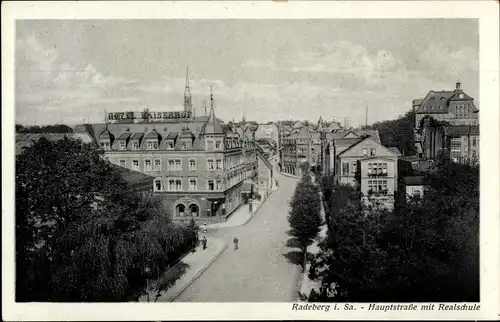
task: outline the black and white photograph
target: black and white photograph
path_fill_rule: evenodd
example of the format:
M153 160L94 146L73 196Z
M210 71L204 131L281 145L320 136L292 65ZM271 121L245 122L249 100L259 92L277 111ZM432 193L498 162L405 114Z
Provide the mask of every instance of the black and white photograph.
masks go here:
M480 174L496 166L491 175L498 175L498 159L488 161L490 151L498 151L498 142L486 134L487 110L498 109L498 101L485 100L481 87L480 19L472 17L442 18L313 18L287 19L185 18L98 19L88 18L15 19L12 26L13 72L13 161L11 190L13 209L2 214L13 218L11 229L13 253L13 299L17 303L115 303L148 304L153 310L166 303L289 303L289 314L313 308L326 316L344 311L412 311L478 311L492 285L483 281L483 213L484 188L480 190ZM498 192L498 177L491 177L494 190ZM498 220L497 208L489 213Z

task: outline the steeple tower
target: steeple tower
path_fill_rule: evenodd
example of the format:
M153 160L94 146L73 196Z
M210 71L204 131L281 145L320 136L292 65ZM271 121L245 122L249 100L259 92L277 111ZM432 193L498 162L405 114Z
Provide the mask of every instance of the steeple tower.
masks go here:
M192 102L192 98L190 90L189 81L189 67L187 67L186 72L186 80L184 96L184 111L187 112L192 112L192 108L193 106Z
M246 123L246 109L243 109L242 123Z

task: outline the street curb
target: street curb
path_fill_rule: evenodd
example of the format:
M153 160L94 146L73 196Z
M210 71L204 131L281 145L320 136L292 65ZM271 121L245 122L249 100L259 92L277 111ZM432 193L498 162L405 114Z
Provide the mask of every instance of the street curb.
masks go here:
M199 270L197 274L188 282L182 287L180 291L178 291L176 295L171 298L169 302L173 302L196 280L206 271L221 254L227 249L228 245L227 243L224 243L223 246L207 264Z
M272 195L273 191L271 191L266 198L262 201L258 207L248 219L239 227L244 226L250 222L255 216L259 211L264 203L268 200L268 198ZM276 190L277 191L279 188Z

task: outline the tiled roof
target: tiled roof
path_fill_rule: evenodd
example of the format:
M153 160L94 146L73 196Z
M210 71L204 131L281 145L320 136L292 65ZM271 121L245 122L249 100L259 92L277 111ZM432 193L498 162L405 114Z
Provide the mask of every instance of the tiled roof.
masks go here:
M145 133L134 133L131 138L131 140L141 140L143 138L144 134Z
M201 129L200 134L204 135L209 134L223 134L225 133L221 123L215 116L213 108L211 108L211 111L209 117L205 123L203 125Z
M119 138L117 139L120 140L127 140L131 135L131 133L130 132L126 132L122 134L121 134Z
M416 113L448 113L448 101L455 93L455 91L430 91L422 101L419 108L417 109Z
M333 140L335 146L338 147L349 147L362 141L364 139L362 138L338 138Z
M100 139L114 139L115 136L107 129L103 129L105 130L101 132L99 136Z
M310 129L307 127L301 127L298 133L298 138L301 139L306 139L311 137Z
M161 136L160 135L156 129L154 129L146 135L145 139L154 139L161 140Z
M166 137L166 139L173 140L175 140L177 138L178 134L177 132L170 132Z

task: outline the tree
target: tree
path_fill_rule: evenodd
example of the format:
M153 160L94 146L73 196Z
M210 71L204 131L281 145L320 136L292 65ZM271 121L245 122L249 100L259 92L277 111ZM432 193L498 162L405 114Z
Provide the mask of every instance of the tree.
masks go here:
M303 176L301 180L298 184L291 202L291 209L288 218L289 224L291 228L290 233L297 241L301 250L304 260L307 253L307 248L317 236L320 230L322 224L321 211L321 202L318 187L312 183L310 176Z
M414 142L414 129L415 125L414 123L415 117L413 111L409 111L401 118L394 120L385 121L381 122L377 122L368 127L368 129L378 130L382 145L390 147L397 147L400 152L404 155L414 155L416 152L416 148Z
M307 161L303 161L305 162L300 163L299 167L303 176L308 176L310 172L310 163Z
M102 158L102 152L93 145L76 140L63 139L55 142L42 138L33 145L24 149L16 158L16 301L122 301L142 287L145 281L144 268L149 267L156 276L172 262L184 245L190 243L183 230L172 224L161 202L151 195L143 197L132 190L109 163Z
M320 253L311 260L310 277L321 281L321 292L312 296L311 301L352 301L404 302L409 301L442 302L479 301L479 167L450 163L439 168L431 176L431 183L422 198L416 198L396 207L392 212L380 209L370 209L364 212L354 188L336 184L325 197L325 210L329 225L327 236L320 243ZM328 191L329 180L323 179L323 191Z

